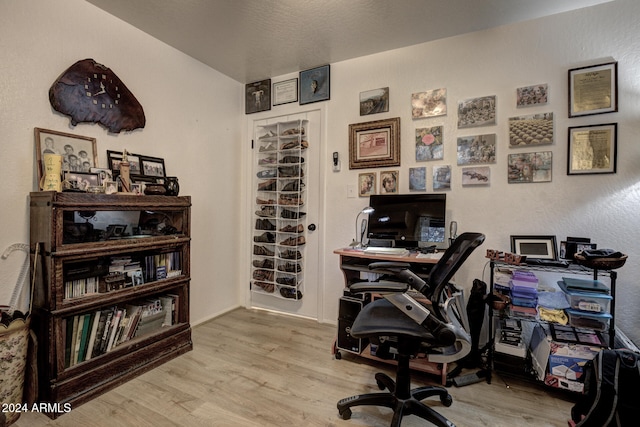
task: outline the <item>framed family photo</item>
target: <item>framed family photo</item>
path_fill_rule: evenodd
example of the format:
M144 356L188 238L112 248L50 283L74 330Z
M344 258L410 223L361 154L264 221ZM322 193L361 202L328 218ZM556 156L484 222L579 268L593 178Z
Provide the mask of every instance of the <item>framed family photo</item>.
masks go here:
M144 156L140 156L141 166L143 176L158 177L164 177L166 176L164 159L155 157Z
M349 169L371 168L390 166L400 166L400 117L395 118L349 125Z
M568 134L568 175L589 174L599 174L616 173L617 157L617 123L610 123L608 124L593 125L574 127L570 127Z
M42 161L45 154L55 154L62 155L62 171L84 172L88 173L94 167L98 166L97 158L96 139L89 137L56 131L39 128L35 128L36 157L38 166L38 180L41 180L43 172Z
M607 63L590 66L571 69L569 71L569 118L590 115L618 112L617 61Z
M120 168L120 164L123 158L123 153L117 151L107 150L108 167L112 170L114 176L119 175ZM130 175L141 175L141 163L140 156L136 154L128 153L127 155L127 159L130 164Z

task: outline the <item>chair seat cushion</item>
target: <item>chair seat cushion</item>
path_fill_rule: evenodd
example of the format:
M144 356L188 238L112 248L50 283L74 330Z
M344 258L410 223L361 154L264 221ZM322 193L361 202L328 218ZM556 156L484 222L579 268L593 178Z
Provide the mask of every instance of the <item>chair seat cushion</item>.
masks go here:
M350 333L352 337L360 339L382 336L401 336L418 339L423 342L432 343L437 342L430 331L407 316L387 300L383 299L377 299L364 307L357 316L351 328Z

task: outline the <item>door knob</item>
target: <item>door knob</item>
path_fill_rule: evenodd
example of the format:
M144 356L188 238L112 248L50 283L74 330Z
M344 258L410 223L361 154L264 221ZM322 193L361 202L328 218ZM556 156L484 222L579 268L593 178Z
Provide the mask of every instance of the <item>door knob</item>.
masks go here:
M315 226L317 225L313 224L314 223L308 225L308 230L311 231L315 231L317 227Z

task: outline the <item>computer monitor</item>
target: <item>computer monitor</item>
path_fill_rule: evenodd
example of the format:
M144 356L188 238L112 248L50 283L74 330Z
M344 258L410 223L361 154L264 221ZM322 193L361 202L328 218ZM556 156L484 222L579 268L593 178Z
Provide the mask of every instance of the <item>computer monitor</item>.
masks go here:
M446 194L413 194L397 195L370 195L370 205L375 211L369 215L368 232L369 244L375 246L390 246L412 248L421 248L435 245L438 248L446 248L445 231L446 217Z

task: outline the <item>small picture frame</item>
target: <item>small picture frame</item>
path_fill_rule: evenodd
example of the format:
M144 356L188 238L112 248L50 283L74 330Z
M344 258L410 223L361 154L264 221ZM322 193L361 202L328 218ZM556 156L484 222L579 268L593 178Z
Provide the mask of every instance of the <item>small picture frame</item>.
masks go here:
M399 171L395 170L396 171L384 171L380 172L380 194L397 194L399 191L399 182L398 184L399 176Z
M516 148L537 145L553 144L554 140L554 116L552 112L510 117L508 121L509 125L509 147Z
M385 112L389 112L389 87L387 87L361 92L360 91L359 100L360 116Z
M411 100L412 118L415 119L430 117L442 116L447 114L447 92L446 88L440 88L423 92L413 93L411 96Z
M163 158L144 156L140 156L141 166L143 176L152 177L166 177L165 163Z
M300 72L300 95L299 100L300 105L323 101L330 99L330 64Z
M569 118L614 112L618 112L617 61L607 63L570 69L568 73L569 101Z
M99 174L95 173L71 172L68 171L64 173L65 180L68 184L70 190L81 191L88 191L90 187L96 187L100 186L100 181Z
M34 128L38 174L38 182L43 178L43 170L42 161L45 154L57 154L62 155L62 171L82 172L89 173L92 167L98 167L96 144L96 139L89 137L45 129L39 128Z
M349 125L349 169L371 168L393 166L400 166L400 117L388 119Z
M116 194L118 191L118 183L115 181L104 181L103 184L105 188L105 194Z
M617 123L607 123L609 124L591 125L568 128L568 154L567 175L573 175L596 174L605 174L616 173L617 161Z
M107 150L108 167L112 170L114 177L119 175L120 169L120 164L123 158L123 153L117 151ZM141 175L141 165L140 156L136 154L128 153L127 156L127 160L130 165L130 175Z
M525 236L511 235L511 252L515 254L525 256L529 259L557 260L557 255L556 236L545 236L527 235Z
M409 169L409 191L426 191L426 167L414 167Z
M443 126L433 126L435 127L421 128L416 128L415 131L416 157L416 161L421 161L442 160L444 157L444 147L443 143L444 137Z
M358 181L359 195L361 197L367 197L371 195L376 194L376 172L368 172L366 173L360 173L358 177Z
M273 104L274 106L286 104L296 102L298 101L298 78L294 78L285 81L273 83Z
M496 95L488 96L465 100L458 103L458 129L494 125L496 124Z
M474 166L472 167L466 167L462 168L462 186L468 186L489 185L490 183L491 173L490 175L491 170L489 166Z
M530 86L522 87L516 89L516 104L517 108L545 105L548 103L548 96L549 92L548 88L548 84L539 84Z
M263 111L267 111L271 109L271 79L266 79L245 85L245 97L246 101L245 106L245 113L250 114Z
M131 184L130 185L130 192L133 194L138 195L142 195L143 193L142 184L138 183L133 183Z
M451 165L439 165L433 167L433 191L447 190L451 188Z
M457 138L457 165L487 164L496 163L496 134L486 134L482 135L475 135Z
M90 172L98 174L99 178L99 185L101 185L102 186L104 182L109 181L113 181L113 174L111 170L106 168L91 168Z
M552 173L553 151L544 151L542 152L520 153L508 155L508 184L523 183L552 182Z

